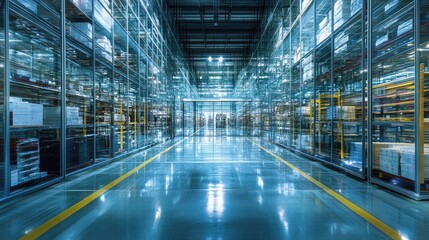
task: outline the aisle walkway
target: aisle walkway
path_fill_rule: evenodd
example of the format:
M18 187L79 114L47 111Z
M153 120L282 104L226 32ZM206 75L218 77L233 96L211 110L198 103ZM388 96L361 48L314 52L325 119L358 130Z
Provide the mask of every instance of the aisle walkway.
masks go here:
M74 176L67 181L18 200L4 204L0 209L0 239L17 239L27 234L41 234L42 239L231 239L388 239L388 234L401 234L403 239L429 239L429 203L411 200L353 179L346 175L327 168L318 163L297 157L285 150L254 138L234 137L191 137L172 145L159 146L137 156L120 161L92 172ZM314 183L303 177L303 174L339 194L379 221L372 224L354 212ZM292 169L262 149L258 145L279 156L302 171ZM145 166L140 165L164 149L164 153ZM129 176L114 180L130 171ZM98 190L103 188L110 189L104 192ZM53 218L62 212L59 218Z

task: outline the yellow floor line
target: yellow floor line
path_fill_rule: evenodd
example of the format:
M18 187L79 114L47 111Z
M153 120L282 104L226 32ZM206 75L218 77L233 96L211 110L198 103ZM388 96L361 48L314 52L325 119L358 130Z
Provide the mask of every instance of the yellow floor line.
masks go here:
M35 239L39 237L81 209L99 197L104 193L124 180L136 172L150 163L157 158L161 156L185 140L186 139L182 139L182 140L160 152L139 165L116 179L103 187L72 206L62 212L41 225L31 231L19 239Z
M348 208L357 214L375 227L379 229L389 237L396 240L397 238L398 240L403 239L400 233L390 227L380 220L341 195L315 179L301 170L274 153L249 139L248 140L269 154L295 171L314 184L319 187L330 195Z

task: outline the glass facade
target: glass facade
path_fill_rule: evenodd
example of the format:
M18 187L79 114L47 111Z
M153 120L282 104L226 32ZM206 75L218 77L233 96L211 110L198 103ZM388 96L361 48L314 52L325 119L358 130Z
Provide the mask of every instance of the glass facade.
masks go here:
M38 185L60 179L67 174L154 144L163 142L183 131L182 124L173 121L173 113L182 111L180 99L193 96L195 90L191 86L186 64L182 60L180 48L169 26L169 20L159 13L160 4L151 1L99 0L32 1L20 0L16 1L3 1L2 8L0 59L1 63L0 96L1 113L0 118L1 149L0 166L0 197L4 197ZM173 88L182 90L174 93Z

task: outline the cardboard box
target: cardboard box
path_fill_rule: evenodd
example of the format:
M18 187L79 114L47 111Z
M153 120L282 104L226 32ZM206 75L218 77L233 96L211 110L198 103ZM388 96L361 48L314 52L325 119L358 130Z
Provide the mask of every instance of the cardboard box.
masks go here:
M11 102L10 105L10 115L11 119L10 122L12 126L34 126L43 125L43 105L39 104L35 104L26 102Z
M57 126L61 124L60 118L61 114L61 108L59 107L45 107L44 112L43 121L45 125ZM70 106L66 107L66 124L69 125L80 125L83 123L80 121L79 112L79 107L73 107Z
M380 170L381 170L388 173L399 176L400 153L400 150L397 148L384 148L380 150Z

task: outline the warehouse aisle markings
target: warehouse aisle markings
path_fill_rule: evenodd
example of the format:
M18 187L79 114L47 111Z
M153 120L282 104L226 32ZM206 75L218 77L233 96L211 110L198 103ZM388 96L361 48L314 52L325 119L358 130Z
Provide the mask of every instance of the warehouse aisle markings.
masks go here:
M404 239L399 232L398 232L371 214L355 204L340 194L336 192L317 180L295 166L274 153L253 141L249 139L248 140L260 148L264 151L272 156L290 168L297 172L302 176L320 188L348 208L371 224L375 227L380 230L389 237L396 240Z
M153 161L166 153L187 139L185 138L160 152L126 173L116 179L67 209L57 215L31 231L22 237L21 239L36 239L87 205L115 186ZM315 179L301 170L274 153L251 140L247 138L246 139L287 166L292 169L317 186L351 210L388 236L393 239L402 239L402 236L396 231L371 214L353 203L349 200Z
M124 174L119 177L113 181L107 184L82 200L65 210L28 233L19 239L36 239L69 217L99 197L104 193L112 188L135 173L139 170L147 165L159 157L163 155L179 144L186 140L188 138L185 138L155 155L150 158L131 170Z

